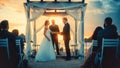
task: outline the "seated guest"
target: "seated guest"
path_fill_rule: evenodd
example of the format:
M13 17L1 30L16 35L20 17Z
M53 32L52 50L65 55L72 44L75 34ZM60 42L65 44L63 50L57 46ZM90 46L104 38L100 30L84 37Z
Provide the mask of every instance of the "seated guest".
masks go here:
M95 47L94 45L91 55L86 59L85 63L80 67L85 68L91 68L91 64L92 66L94 62L94 59L98 50L99 47L97 46ZM102 30L103 30L103 28L99 26L97 27L96 27L95 31L94 31L92 36L88 39L86 40L97 40L98 32Z
M24 44L26 42L25 39L25 35L23 33L18 36L22 37Z
M16 54L15 35L14 34L8 31L9 28L9 24L7 20L4 20L1 22L1 29L2 31L0 32L0 38L8 38L9 52L10 52L10 59L9 60L7 59L8 58L6 54L8 53L5 50L0 51L1 53L0 54L2 54L0 55L0 67L2 67L2 68L17 68L17 64L16 64L16 56L17 56L17 53ZM1 56L3 56L1 57ZM8 62L7 62L8 61ZM8 64L9 63L9 64Z
M97 27L96 27L95 31L94 31L92 36L89 38L87 39L90 40L97 40L98 32L103 30L103 28L99 26ZM96 52L98 49L98 45L96 48L94 45L92 52Z
M0 67L2 67L7 68L8 62L8 61L7 57L8 59L7 55L6 51L7 53L6 48L2 47L0 47ZM1 34L1 22L0 24L0 36ZM0 38L1 40L1 35ZM1 46L1 45L0 44L0 46Z
M111 39L119 38L118 37L117 29L115 25L112 25L112 18L108 17L105 19L104 26L104 30L100 31L98 34L98 40L100 47L102 43L102 39L104 38Z
M21 51L20 53L19 50L20 52L19 47L18 45L17 48L17 55L18 53L17 61L18 65L19 63L20 57L21 55L20 55L22 51L22 55L23 53L22 57L23 57L24 53L23 49L24 51L24 42L22 37L20 36L19 35L19 31L16 29L15 29L11 32L16 36L16 40L20 40L21 46Z
M23 50L21 50L24 55L24 50L23 52L24 48L24 41L22 37L20 36L19 35L19 31L16 29L15 28L12 32L14 35L15 33L16 39L20 39L21 45L21 49ZM19 50L18 47L17 50ZM17 51L18 53L20 52L18 51Z
M101 47L102 43L102 40L103 38L108 39L117 39L118 37L117 29L115 25L112 25L112 18L111 17L107 17L105 20L104 25L104 29L98 33L98 45ZM114 54L115 50L114 48L104 48L103 63L102 61L103 65L103 68L114 68L114 64L113 66L115 59L112 58L115 58L115 54L114 56L115 52ZM100 48L100 53L101 51L101 50Z

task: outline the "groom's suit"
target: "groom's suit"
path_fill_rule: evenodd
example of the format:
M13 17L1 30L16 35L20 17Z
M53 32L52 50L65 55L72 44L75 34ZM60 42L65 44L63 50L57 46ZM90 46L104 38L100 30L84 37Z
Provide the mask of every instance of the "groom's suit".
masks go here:
M66 55L66 60L67 60L71 59L70 48L69 47L70 35L70 27L69 23L67 23L64 25L63 32L62 33L65 45L66 53L67 57Z

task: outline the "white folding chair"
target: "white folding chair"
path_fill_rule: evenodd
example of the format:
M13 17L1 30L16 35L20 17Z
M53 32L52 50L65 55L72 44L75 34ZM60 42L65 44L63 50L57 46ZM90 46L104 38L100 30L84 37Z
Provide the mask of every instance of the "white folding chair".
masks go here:
M4 38L6 39L0 39L0 47L6 47L8 57L8 61L10 58L9 49L8 42L8 38Z
M19 61L18 68L21 68L21 65L23 65L22 61L23 63L22 59L23 61L23 55L21 46L21 42L20 39L16 39L16 46L20 48L18 48L19 50L20 60Z
M105 47L116 47L116 59L117 57L118 47L118 43L119 39L103 39L102 42L102 48L100 58L99 56L100 62L100 68L102 68L102 63L104 50Z
M96 40L92 40L92 44L90 48L90 54L91 54L94 46L98 46L98 41Z
M120 40L119 38L118 47L118 54L117 52L118 55L119 60L120 58Z

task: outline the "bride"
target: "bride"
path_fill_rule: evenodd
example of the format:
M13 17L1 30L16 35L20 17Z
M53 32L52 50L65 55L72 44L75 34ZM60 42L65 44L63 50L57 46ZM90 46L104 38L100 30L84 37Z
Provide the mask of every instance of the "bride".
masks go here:
M52 42L50 32L51 32L49 28L49 24L50 24L48 20L45 21L44 33L44 37L39 49L36 55L35 60L36 61L49 61L56 60L56 58L53 46L52 47Z

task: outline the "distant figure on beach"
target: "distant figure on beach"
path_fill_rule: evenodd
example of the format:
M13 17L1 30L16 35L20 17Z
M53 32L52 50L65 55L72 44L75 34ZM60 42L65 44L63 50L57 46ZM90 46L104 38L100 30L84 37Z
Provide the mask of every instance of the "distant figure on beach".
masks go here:
M39 49L35 57L35 61L52 61L56 60L56 57L52 43L51 35L52 31L50 31L49 26L50 23L49 20L46 20L44 26L44 37L41 44L40 45Z
M60 55L59 51L58 38L58 34L53 33L55 34L51 33L52 40L53 46L55 48L54 44L55 46L56 44L56 49L57 55ZM59 32L59 28L58 25L55 24L55 20L52 20L52 25L49 26L51 27L49 27L52 32Z

